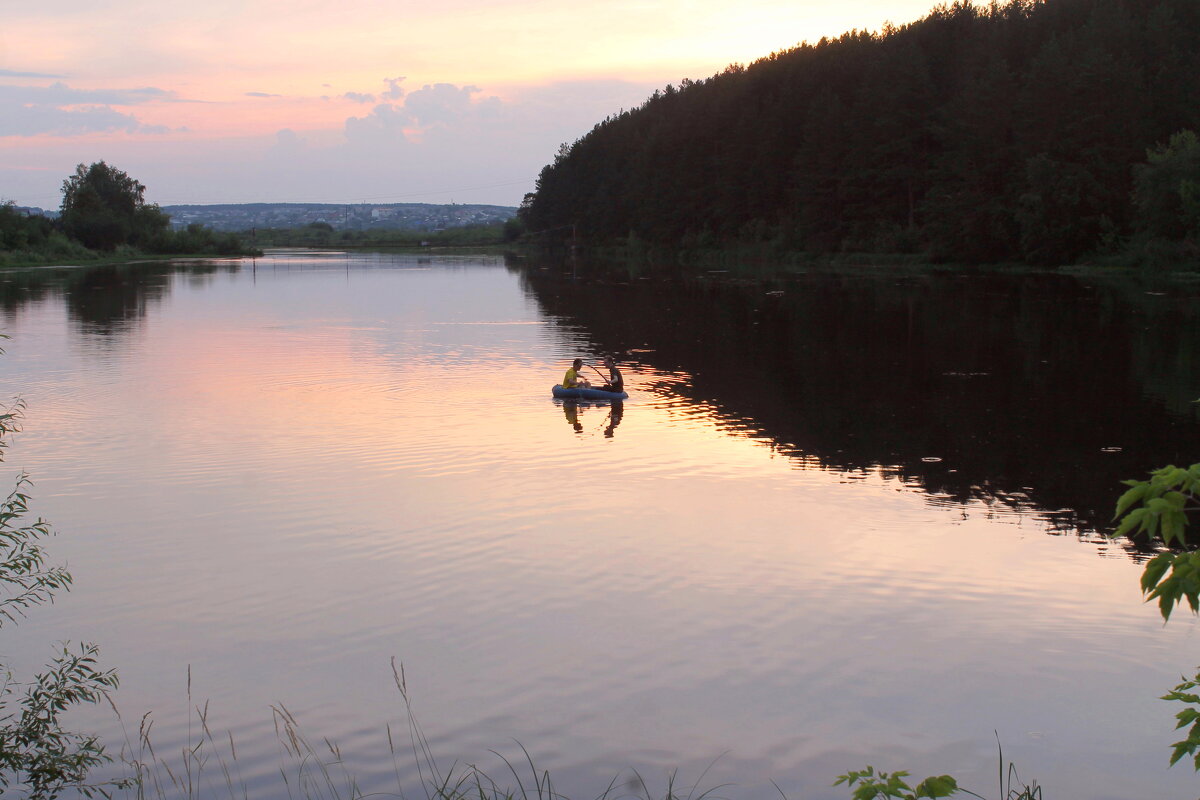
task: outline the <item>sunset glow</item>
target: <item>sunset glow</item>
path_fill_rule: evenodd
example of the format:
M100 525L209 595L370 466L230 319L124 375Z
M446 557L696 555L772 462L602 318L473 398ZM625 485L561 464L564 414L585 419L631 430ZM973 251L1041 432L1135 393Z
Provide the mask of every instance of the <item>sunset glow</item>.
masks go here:
M479 202L516 205L562 141L573 141L606 115L640 104L653 90L685 78L702 79L733 63L745 63L804 41L921 18L929 11L929 0L860 0L838 4L760 0L732 7L707 0L560 4L533 0L450 0L436 4L330 3L220 0L200 5L156 5L124 0L97 6L71 0L62 3L8 7L0 42L0 199L49 208L58 207L60 182L79 163L105 159L146 183L150 200L161 203L282 201Z

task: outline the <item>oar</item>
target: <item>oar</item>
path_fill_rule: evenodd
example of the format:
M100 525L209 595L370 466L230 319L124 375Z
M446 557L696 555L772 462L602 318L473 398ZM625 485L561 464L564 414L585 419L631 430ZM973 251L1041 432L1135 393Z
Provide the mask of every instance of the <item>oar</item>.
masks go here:
M592 369L607 383L608 379L603 373L593 366L589 364L587 367Z

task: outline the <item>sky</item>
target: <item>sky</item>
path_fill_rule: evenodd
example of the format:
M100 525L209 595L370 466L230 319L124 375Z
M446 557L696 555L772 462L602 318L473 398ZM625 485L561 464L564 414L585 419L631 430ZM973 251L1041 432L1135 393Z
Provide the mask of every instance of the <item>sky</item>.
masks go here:
M61 203L61 185L78 164L104 160L145 184L147 202L169 204L267 202L518 204L562 143L575 141L606 116L641 104L654 90L687 78L695 80L820 37L908 22L924 17L936 0L424 0L207 0L180 4L145 0L0 0L0 200L54 210Z

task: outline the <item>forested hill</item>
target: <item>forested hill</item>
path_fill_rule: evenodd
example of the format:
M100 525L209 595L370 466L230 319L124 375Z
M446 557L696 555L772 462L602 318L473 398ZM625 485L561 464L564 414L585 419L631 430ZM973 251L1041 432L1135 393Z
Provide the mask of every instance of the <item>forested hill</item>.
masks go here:
M1158 170L1200 169L1200 146L1179 131L1200 129L1200 2L1196 0L1013 0L1005 4L940 6L920 21L876 33L854 32L771 55L745 67L735 65L708 79L665 87L639 107L604 119L545 166L520 215L533 233L574 225L583 242L615 241L626 237L687 246L734 241L771 241L794 251L925 252L935 258L968 261L1020 260L1056 264L1117 246L1135 233L1195 241L1200 228L1200 183L1143 173L1135 202L1135 172L1156 146Z

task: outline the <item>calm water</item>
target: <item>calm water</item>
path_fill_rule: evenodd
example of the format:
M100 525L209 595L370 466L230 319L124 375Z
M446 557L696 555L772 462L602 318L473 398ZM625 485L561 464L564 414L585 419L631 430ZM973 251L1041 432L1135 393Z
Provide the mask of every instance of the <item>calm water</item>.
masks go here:
M441 764L474 763L503 780L508 770L490 750L520 761L522 744L563 793L585 800L634 767L658 793L675 767L685 788L697 780L729 798L803 798L847 798L829 786L838 773L863 766L958 776L970 789L995 795L996 744L1053 798L1195 798L1200 780L1185 765L1167 769L1175 709L1157 698L1200 662L1195 622L1184 613L1167 625L1139 598L1137 553L1099 539L1122 479L1169 461L1197 461L1194 360L1200 328L1193 289L1095 283L1069 277L815 275L768 281L572 275L495 258L280 253L253 262L10 274L0 286L8 352L0 360L6 391L28 401L28 418L3 467L34 476L34 510L61 531L51 551L76 574L77 588L4 635L4 653L21 666L44 661L54 640L94 640L123 679L116 700L130 738L149 711L158 756L169 759L200 734L188 707L208 703L208 723L226 743L238 797L289 797L271 705L287 706L312 742L335 741L363 789L425 797L410 756L389 756L387 725L407 747L404 705L392 682L390 659L403 661L415 712ZM548 393L573 358L620 352L631 399L620 405L564 406ZM112 714L92 709L77 719L121 743ZM214 754L202 781L206 796L229 797Z

